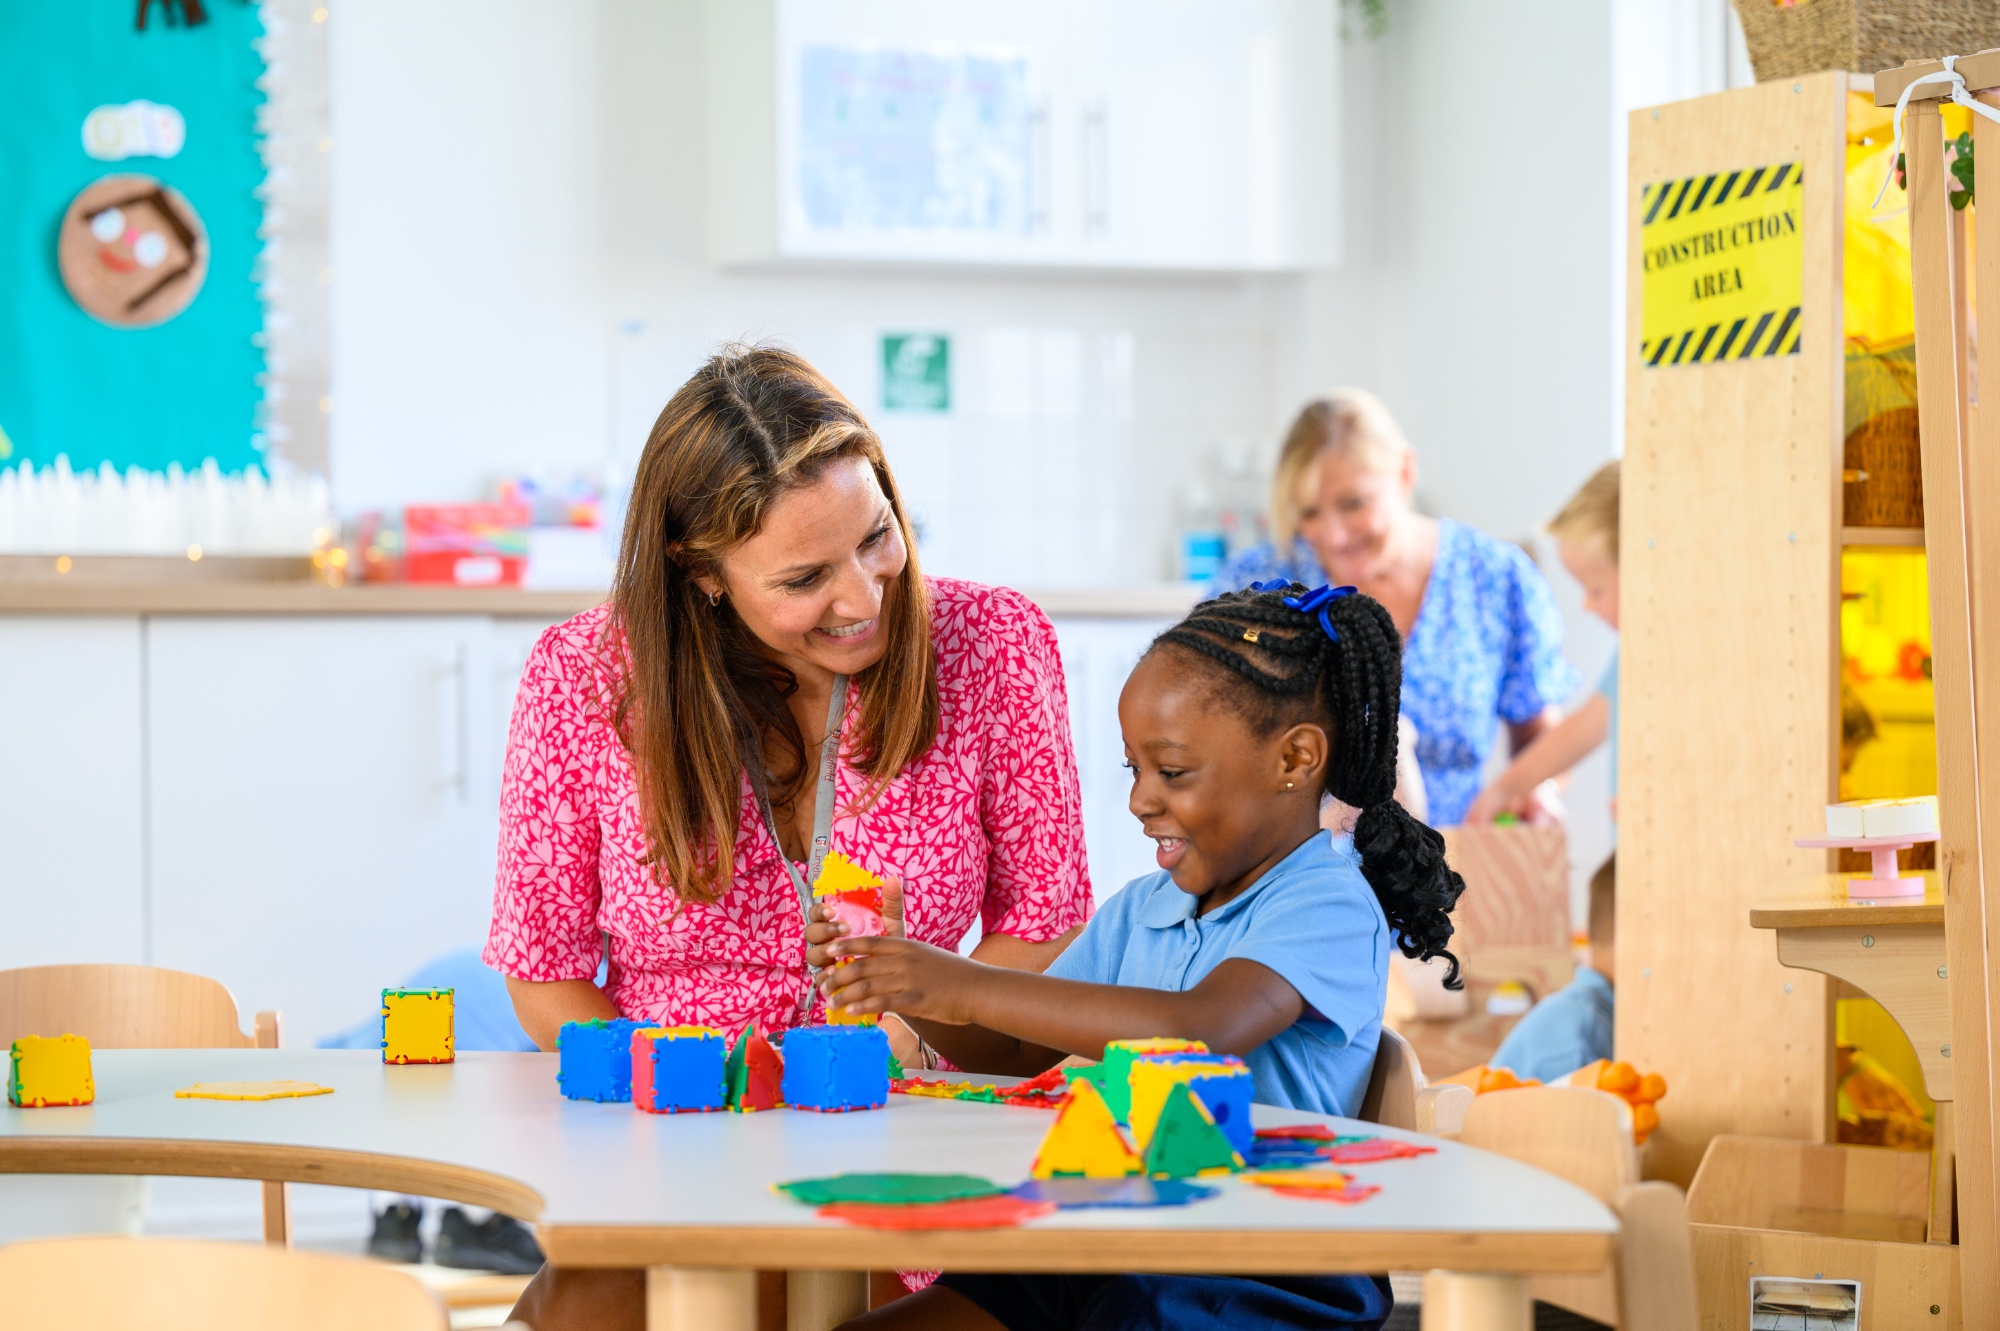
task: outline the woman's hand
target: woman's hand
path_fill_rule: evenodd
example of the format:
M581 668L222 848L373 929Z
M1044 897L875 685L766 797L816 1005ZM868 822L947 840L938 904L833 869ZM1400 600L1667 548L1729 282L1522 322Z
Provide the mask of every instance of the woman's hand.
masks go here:
M851 933L850 926L832 918L825 904L816 902L810 911L805 936L808 948L807 957L809 966L816 971L831 965L835 957L830 945ZM882 936L900 939L905 937L904 896L902 879L892 876L885 878L883 886Z
M922 943L884 936L842 939L828 946L836 960L846 962L823 970L819 983L829 1005L857 1015L878 1015L889 1012L951 1025L972 1024L976 989L985 966L951 952Z

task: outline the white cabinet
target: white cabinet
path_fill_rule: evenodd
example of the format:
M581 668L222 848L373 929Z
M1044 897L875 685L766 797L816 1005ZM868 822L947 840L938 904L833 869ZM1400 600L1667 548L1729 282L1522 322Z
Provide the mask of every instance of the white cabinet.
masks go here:
M284 1011L287 1044L303 1045L367 1018L381 990L442 953L483 943L490 908L497 835L497 787L505 713L512 695L493 669L493 621L486 618L329 618L155 618L150 627L148 690L155 962L221 978L245 1010L275 1007Z
M39 964L145 961L145 906L142 825L142 636L138 617L0 617L0 969Z
M846 260L1045 265L1208 271L1277 271L1332 266L1338 255L1337 37L1331 0L960 0L710 0L705 9L709 253L719 261Z

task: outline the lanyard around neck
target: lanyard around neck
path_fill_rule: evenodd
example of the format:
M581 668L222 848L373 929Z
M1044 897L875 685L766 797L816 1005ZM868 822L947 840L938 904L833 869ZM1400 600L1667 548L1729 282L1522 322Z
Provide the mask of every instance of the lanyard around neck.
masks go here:
M804 876L785 851L768 796L761 754L751 754L760 809L800 901L802 926L809 921L813 900L811 883L818 879L830 848L830 838L836 793L835 788L841 733L849 692L849 676L839 674L834 678L828 710L825 736L820 749L814 807L813 839L809 848L807 871ZM815 987L814 976L808 966L808 980L797 1005L802 1016L810 1007Z

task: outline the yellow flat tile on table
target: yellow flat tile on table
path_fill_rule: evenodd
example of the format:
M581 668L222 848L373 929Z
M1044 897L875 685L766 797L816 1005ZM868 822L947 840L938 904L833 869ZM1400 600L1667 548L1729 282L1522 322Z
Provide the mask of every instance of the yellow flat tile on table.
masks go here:
M245 1101L266 1101L285 1098L300 1098L333 1093L333 1088L315 1083L295 1080L270 1080L266 1081L237 1081L198 1083L175 1092L176 1098Z

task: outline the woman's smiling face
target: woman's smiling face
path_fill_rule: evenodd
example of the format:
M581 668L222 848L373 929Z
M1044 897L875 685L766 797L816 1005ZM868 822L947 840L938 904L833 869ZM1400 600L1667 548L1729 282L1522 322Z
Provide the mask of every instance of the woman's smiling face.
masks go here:
M1408 451L1382 458L1369 449L1325 450L1300 478L1298 529L1333 584L1366 584L1379 573L1390 543L1400 525L1412 514L1411 498L1415 482L1414 455Z
M1216 683L1179 648L1166 647L1143 658L1126 683L1118 705L1127 765L1134 772L1129 807L1156 844L1156 860L1181 890L1205 899L1209 909L1234 897L1297 845L1288 835L1302 800L1315 813L1327 752L1325 733L1315 726L1298 725L1262 736L1236 708L1218 699Z
M803 666L851 676L879 661L886 650L884 591L906 569L907 553L900 524L868 460L852 456L834 461L809 483L785 492L769 506L760 530L721 555L721 582L705 577L696 579L703 592L722 592L744 624L773 657L796 671Z

